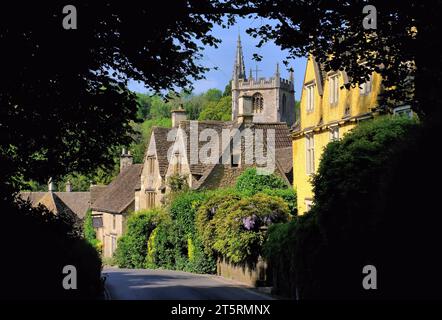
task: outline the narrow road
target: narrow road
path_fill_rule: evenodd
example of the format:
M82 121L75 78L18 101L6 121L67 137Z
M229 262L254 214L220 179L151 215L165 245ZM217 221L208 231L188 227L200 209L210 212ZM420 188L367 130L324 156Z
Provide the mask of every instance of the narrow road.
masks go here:
M106 282L106 287L111 299L116 300L210 300L214 299L225 300L267 300L272 299L268 296L260 293L245 285L216 276L208 275L201 275L177 271L161 270L129 269L105 268L102 273L107 277Z

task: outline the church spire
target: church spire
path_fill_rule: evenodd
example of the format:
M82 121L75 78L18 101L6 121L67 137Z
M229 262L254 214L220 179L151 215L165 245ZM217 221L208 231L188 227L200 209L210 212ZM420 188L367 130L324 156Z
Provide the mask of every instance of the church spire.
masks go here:
M244 60L242 48L240 35L238 33L237 47L235 61L233 72L233 78L242 79L246 80L246 77Z

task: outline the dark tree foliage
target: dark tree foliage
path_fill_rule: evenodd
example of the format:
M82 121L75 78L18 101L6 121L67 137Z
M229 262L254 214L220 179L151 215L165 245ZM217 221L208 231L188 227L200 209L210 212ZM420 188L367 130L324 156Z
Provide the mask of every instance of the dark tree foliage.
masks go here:
M33 179L44 181L51 176L55 177L72 171L88 171L99 165L112 164L113 150L111 145L127 145L131 142L129 121L136 119L136 96L127 90L128 79L144 81L149 88L155 91L190 86L192 78L199 79L204 68L198 64L199 48L197 42L208 45L217 45L217 40L209 34L213 22L219 22L220 15L203 16L190 13L211 6L211 1L190 0L137 4L109 1L71 1L78 11L78 30L65 30L62 26L64 3L53 4L29 3L24 5L15 1L0 11L0 45L2 52L0 67L2 71L0 98L0 173L3 188L19 189L21 181Z
M349 77L349 86L364 82L370 72L375 71L382 75L385 88L384 97L385 105L391 102L414 103L413 108L422 116L430 117L436 114L440 115L441 96L436 85L442 81L442 54L440 13L442 6L442 1L394 0L389 1L377 0L309 0L278 0L274 1L260 0L251 1L245 0L228 0L223 6L226 12L248 16L255 14L259 17L269 18L277 22L273 25L267 24L247 30L254 36L261 38L261 43L272 40L283 49L288 49L292 58L312 54L320 62L325 63L325 70L346 70ZM377 30L364 30L362 20L368 15L362 12L365 5L374 5L377 10Z
M44 184L49 177L58 178L73 172L82 173L95 172L97 166L112 167L118 145L130 146L134 132L130 124L138 118L136 96L127 89L129 79L143 82L154 92L167 91L190 86L192 79L200 79L205 68L199 65L199 44L216 45L218 41L209 34L213 22L219 22L220 15L203 16L190 14L211 5L211 1L187 0L137 4L122 2L97 0L91 1L69 1L78 11L78 30L66 30L62 27L64 3L11 3L0 10L0 46L2 53L0 68L2 74L0 82L0 210L6 230L0 238L6 249L2 253L1 274L8 278L2 282L2 294L11 297L50 298L94 297L99 293L100 261L95 250L84 241L69 234L70 222L59 224L57 218L50 218L40 210L31 210L28 205L19 205L12 195L24 186L23 181L36 181ZM61 286L63 265L75 265L81 277L78 284L79 290L66 291Z
M29 203L18 201L6 207L1 207L9 214L2 214L2 224L5 229L0 235L2 247L0 270L1 278L1 286L0 299L94 299L99 297L102 291L102 284L100 276L101 268L101 260L96 250L85 240L81 238L73 222L75 218L62 212L56 216L43 207L32 208ZM77 271L77 290L65 290L62 285L62 281L67 276L63 272L63 268L67 265L75 266ZM14 233L7 230L13 229Z
M424 176L427 169L431 174L431 180L440 181L441 174L437 164L441 161L440 156L431 146L431 137L438 131L436 127L418 125L406 119L387 120L383 119L360 127L341 141L329 144L325 151L317 174L314 179L315 203L311 211L298 224L292 247L295 252L295 267L299 293L302 298L396 298L440 298L442 281L440 273L441 264L438 254L442 240L439 229L442 220L434 205L439 191ZM362 280L365 276L362 272L364 265L373 265L377 268L378 290L363 290Z

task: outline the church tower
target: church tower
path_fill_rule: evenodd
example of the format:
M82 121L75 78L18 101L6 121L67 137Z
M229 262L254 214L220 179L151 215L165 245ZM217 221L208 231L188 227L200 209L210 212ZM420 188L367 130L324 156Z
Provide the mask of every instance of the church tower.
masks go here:
M248 79L246 76L243 52L240 36L238 36L235 60L231 85L232 87L232 120L236 121L238 117L239 101L239 96L247 96L251 98L253 109L253 122L264 123L286 122L288 126L292 126L295 120L295 110L294 83L293 72L290 73L290 79L288 80L281 78L279 64L276 65L275 73L273 77L267 78L254 76L251 69Z

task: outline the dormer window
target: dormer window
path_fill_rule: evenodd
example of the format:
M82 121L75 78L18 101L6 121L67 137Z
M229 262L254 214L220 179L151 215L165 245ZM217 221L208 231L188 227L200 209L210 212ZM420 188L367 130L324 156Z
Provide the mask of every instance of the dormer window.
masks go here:
M312 84L306 85L305 90L306 88L306 109L308 113L313 112L314 110L315 97L314 93L315 85L313 82Z
M329 77L329 100L331 105L337 105L339 97L339 78L338 74L335 74Z
M363 95L367 95L371 93L372 89L372 75L370 75L369 78L369 80L364 83L363 82L360 86L360 94Z
M255 93L252 98L252 102L253 112L256 113L262 113L263 109L263 96L259 93Z

